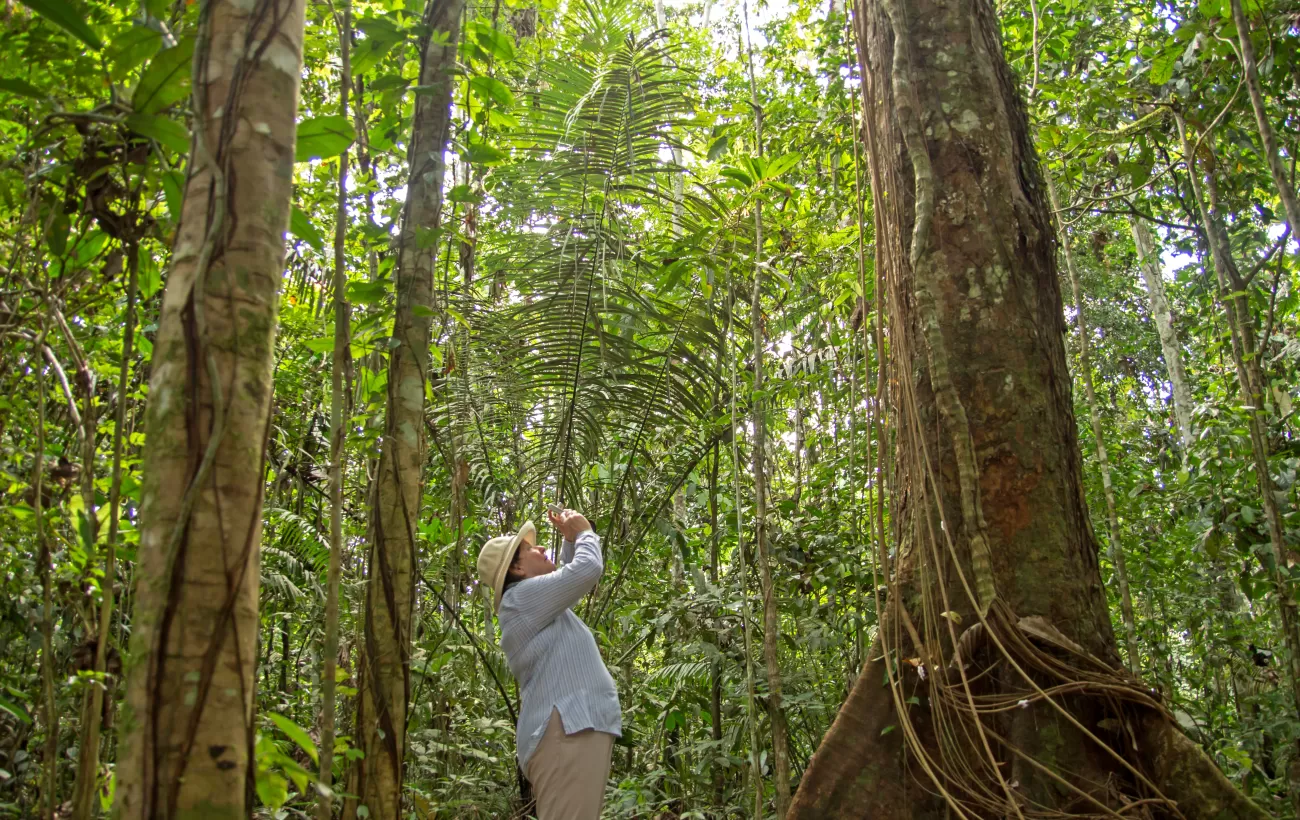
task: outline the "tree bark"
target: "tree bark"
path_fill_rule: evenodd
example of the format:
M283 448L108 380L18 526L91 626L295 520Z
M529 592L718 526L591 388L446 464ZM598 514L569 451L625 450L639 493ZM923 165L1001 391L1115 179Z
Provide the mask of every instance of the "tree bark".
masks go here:
M1239 56L1243 66L1245 81L1252 105L1265 159L1282 203L1293 240L1300 250L1300 202L1287 177L1286 170L1280 155L1276 137L1269 118L1258 73L1258 69L1252 40L1250 23L1245 13L1241 0L1230 0L1233 20L1238 33L1240 48Z
M1001 49L995 12L989 0L866 0L857 21L879 265L888 300L890 379L894 386L897 441L893 498L894 553L881 549L890 592L870 659L802 778L790 818L1024 817L1027 808L1094 815L1136 810L1139 800L1177 800L1191 788L1216 798L1178 807L1191 819L1217 800L1218 818L1266 816L1227 785L1143 688L1120 669L1082 487L1081 460L1063 340L1065 330L1051 222L1024 109ZM1102 729L1107 717L1148 716L1141 735ZM1171 749L1164 771L1154 764L1156 749ZM1173 769L1192 779L1189 785L1169 781Z
M1129 669L1136 675L1140 674L1140 659L1131 593L1117 514L1117 507L1091 364L1089 333L1072 246L1068 232L1062 229L1058 234L1065 260L1072 291L1079 345L1079 365L1087 399L1099 470L1101 474L1107 517L1109 550L1120 595L1121 613L1125 633ZM1048 177L1046 184L1053 212L1059 214L1060 208L1053 181Z
M347 405L344 375L349 363L350 311L346 296L347 277L346 244L349 214L347 184L350 155L346 149L340 157L337 181L337 203L334 242L333 300L335 329L331 373L330 446L329 486L330 502L330 551L327 574L323 656L322 660L318 798L316 811L318 820L330 820L333 816L333 758L336 731L335 722L336 673L339 638L339 591L343 550L343 473L347 420L351 410ZM341 66L340 75L340 115L346 120L349 114L351 23L351 3L345 0L339 24Z
M433 309L433 283L441 223L446 150L450 126L450 107L463 0L428 0L423 21L427 27L421 49L420 85L429 91L416 96L416 110L408 156L410 171L395 270L396 314L388 370L386 425L376 478L371 488L372 506L358 706L357 735L363 758L357 762L357 798L346 801L344 817L353 818L362 804L374 820L399 820L410 682L410 661L416 582L416 533L423 490L422 473L426 449L424 417Z
M1148 226L1137 217L1130 217L1130 224L1136 247L1140 269L1146 288L1162 351L1162 355L1171 384L1175 416L1184 453L1191 446L1193 439L1192 411L1194 404L1181 353L1181 348L1173 322L1173 315L1167 297L1161 271L1159 254L1155 247Z
M247 818L254 804L254 692L265 447L270 420L279 285L285 257L284 233L289 221L305 9L301 0L207 1L201 12L193 75L195 127L187 188L155 342L147 412L136 592L117 790L117 815L122 818Z

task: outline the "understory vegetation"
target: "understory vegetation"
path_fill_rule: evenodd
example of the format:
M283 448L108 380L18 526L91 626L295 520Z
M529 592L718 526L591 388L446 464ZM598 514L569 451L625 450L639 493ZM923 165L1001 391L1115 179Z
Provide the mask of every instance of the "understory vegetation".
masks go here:
M894 20L894 50L908 29L959 8L993 15L1039 168L1006 166L1049 219L1086 512L1112 635L1095 645L1056 623L1077 648L1157 702L1242 794L1270 817L1300 812L1300 7L1294 0L7 0L0 9L0 817L522 817L527 788L514 762L517 690L498 645L490 591L478 587L473 561L485 539L544 518L545 504L581 509L604 539L605 574L576 612L593 631L622 698L624 735L616 746L604 818L859 817L791 799L860 676L898 693L893 707L930 709L929 679L997 608L926 563L908 564L915 544L955 541L978 578L990 560L1010 602L1007 578L1061 590L1088 579L1059 578L1003 546L1030 484L995 483L996 391L953 391L972 416L968 439L984 479L985 514L970 515L961 439L934 357L917 366L904 341L1016 395L1015 356L1051 360L1062 330L1040 323L1035 343L990 360L979 351L1011 329L990 311L1008 285L948 253L942 266L908 253L926 188L919 151L949 135L1014 143L945 89L944 121L911 142L906 60L958 84L976 63L921 39L890 80L862 76L874 59L864 8ZM925 754L944 721L884 718L864 744L898 743L916 794L943 795L956 816L1180 816L1142 787L1100 786L1091 802L988 777L992 810ZM956 174L936 147L936 231L980 233L946 185ZM875 145L871 94L892 93L903 138ZM1101 716L1088 726L1136 755L1148 740L1130 719ZM1074 471L1027 432L1015 457L1047 474ZM947 577L946 594L971 604L925 607L908 583ZM933 493L943 524L925 542L912 515ZM889 265L948 278L902 288ZM931 325L927 299L971 300ZM902 239L886 230L888 206L907 213Z

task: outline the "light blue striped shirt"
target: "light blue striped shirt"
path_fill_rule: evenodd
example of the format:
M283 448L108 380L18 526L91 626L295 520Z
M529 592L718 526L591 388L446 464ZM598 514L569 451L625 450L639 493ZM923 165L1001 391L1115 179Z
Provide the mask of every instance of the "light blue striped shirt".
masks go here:
M621 711L615 684L600 655L592 632L571 610L596 584L604 570L600 536L589 530L572 542L564 541L561 552L561 566L553 572L516 583L504 594L498 615L502 648L511 670L520 686L521 700L517 726L517 754L520 766L526 774L528 762L545 732L553 708L558 709L566 735L589 729L621 736Z

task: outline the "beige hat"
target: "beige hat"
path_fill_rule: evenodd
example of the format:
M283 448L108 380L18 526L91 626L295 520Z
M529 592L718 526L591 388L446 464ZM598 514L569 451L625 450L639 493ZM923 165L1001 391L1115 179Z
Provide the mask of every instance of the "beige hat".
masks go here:
M489 585L494 590L494 610L499 610L503 593L503 586L509 568L520 544L526 540L531 546L537 543L536 529L532 521L526 521L516 534L499 536L488 540L481 549L477 562L480 583Z

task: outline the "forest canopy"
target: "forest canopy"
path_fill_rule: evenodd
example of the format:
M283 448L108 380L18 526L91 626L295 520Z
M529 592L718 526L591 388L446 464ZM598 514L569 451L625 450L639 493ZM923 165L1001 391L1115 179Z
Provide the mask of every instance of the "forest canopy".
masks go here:
M5 0L0 36L0 818L526 818L532 791L515 758L519 694L475 560L483 543L561 505L582 511L603 539L605 575L575 611L592 632L623 704L603 818L1300 817L1300 210L1300 5L1293 0L624 0L143 0Z

